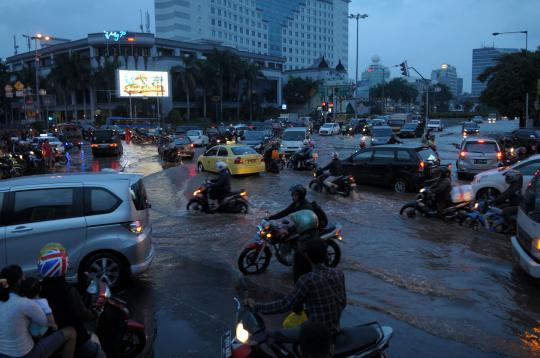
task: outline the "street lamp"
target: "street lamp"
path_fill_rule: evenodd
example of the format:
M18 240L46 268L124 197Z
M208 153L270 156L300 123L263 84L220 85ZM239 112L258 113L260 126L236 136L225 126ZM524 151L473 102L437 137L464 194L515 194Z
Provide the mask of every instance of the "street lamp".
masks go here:
M360 19L364 19L368 17L368 14L350 14L348 19L355 19L357 23L357 27L356 48L356 61L355 82L355 90L358 85L358 61L359 41L359 21Z
M498 32L493 32L492 35L494 36L512 34L524 34L525 36L525 56L527 56L528 48L528 33L527 29L522 31L518 31ZM527 90L525 101L525 122L526 128L532 128L532 122L529 121L529 93Z
M30 40L35 40L35 75L36 79L35 88L36 97L35 108L39 119L41 119L40 93L39 72L39 66L38 45L38 41L48 41L52 39L52 37L48 35L44 35L40 33L38 33L33 36L22 35Z

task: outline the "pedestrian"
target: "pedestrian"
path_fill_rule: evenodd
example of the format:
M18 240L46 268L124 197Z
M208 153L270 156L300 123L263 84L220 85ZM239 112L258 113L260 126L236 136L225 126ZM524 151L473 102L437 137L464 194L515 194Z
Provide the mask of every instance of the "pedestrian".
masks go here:
M47 140L46 138L42 144L41 149L42 155L44 159L46 167L49 168L53 168L54 166L54 160L53 149L51 145L50 144L48 139Z

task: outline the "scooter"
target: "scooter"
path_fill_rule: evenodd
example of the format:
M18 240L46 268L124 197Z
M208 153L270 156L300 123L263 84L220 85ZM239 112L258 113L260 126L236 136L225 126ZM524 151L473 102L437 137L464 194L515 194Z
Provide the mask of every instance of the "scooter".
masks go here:
M271 332L267 331L264 320L248 305L248 291L245 282L242 278L240 283L241 297L235 297L236 311L234 334L229 330L222 337L222 358L237 358L260 357L276 358L286 357L297 358L301 357L299 350L299 330L290 329ZM381 326L377 321L365 324L342 328L334 338L334 353L333 357L338 358L354 357L361 358L386 356L385 352L393 335L393 329L388 326Z
M302 171L312 171L316 169L317 167L317 162L315 154L311 157L306 159L301 159L299 153L293 153L289 159L287 163L287 168ZM299 163L296 165L295 167L295 163Z
M426 217L437 217L438 215L436 208L436 201L435 197L429 188L427 187L421 189L415 201L406 203L400 210L400 215L405 215L410 218L414 218L418 213ZM462 201L464 202L455 203L444 209L442 215L445 220L452 220L456 219L461 220L470 211L471 205L470 201Z
M220 201L217 207L213 208L210 208L208 197L208 190L211 186L211 182L205 181L193 194L193 198L188 203L186 209L189 211L200 212L208 214L212 214L217 212L226 213L240 213L244 214L248 213L249 203L247 200L248 194L245 190L236 191L232 191Z
M460 221L460 225L469 227L477 231L481 226L487 229L488 231L498 233L506 233L510 231L510 228L515 227L515 218L513 218L514 223L507 223L502 214L502 209L491 205L487 201L480 200L475 205L473 210L465 217Z
M356 186L355 180L352 175L346 176L341 176L333 182L337 187L333 191L324 184L324 180L329 176L324 174L321 169L317 169L313 174L315 178L309 183L309 188L310 188L319 193L323 191L323 189L330 194L339 194L345 197L349 196L351 192Z
M86 291L89 296L92 305L98 314L96 329L96 334L100 341L103 350L108 357L118 357L127 358L134 357L141 353L145 347L147 339L144 325L130 318L130 312L125 302L119 299L112 297L110 289L105 281L94 276L89 276L90 283Z

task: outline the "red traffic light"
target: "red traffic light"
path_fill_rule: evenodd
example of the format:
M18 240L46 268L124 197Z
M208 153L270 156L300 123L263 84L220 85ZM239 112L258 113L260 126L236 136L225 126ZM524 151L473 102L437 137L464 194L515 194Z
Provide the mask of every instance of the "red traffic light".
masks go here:
M321 104L323 107L326 106L326 102L322 102L322 104Z
M332 107L330 108L334 107L334 103L332 102L330 102L329 105L329 107Z

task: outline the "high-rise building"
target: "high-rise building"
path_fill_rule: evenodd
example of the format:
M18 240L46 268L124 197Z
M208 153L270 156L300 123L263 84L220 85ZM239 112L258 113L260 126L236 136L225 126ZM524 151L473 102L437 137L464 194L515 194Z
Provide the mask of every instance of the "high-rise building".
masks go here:
M431 75L431 79L432 83L439 83L444 84L449 87L452 94L455 98L458 96L458 82L460 78L458 78L456 68L448 64L442 64L440 68L432 71Z
M472 56L472 90L471 92L473 96L478 97L483 92L486 87L486 83L478 80L478 76L488 68L496 65L496 61L501 55L511 53L518 52L518 49L509 48L505 48L483 47L484 48L473 49Z
M155 0L156 37L185 41L213 41L248 52L286 57L285 69L289 70L312 66L315 60L324 57L330 65L335 67L340 61L347 69L348 65L348 11L350 0Z
M461 96L463 93L463 78L458 77L457 80L457 96Z
M357 92L357 96L364 98L369 98L369 92L370 88L380 84L386 83L389 79L391 74L389 69L380 63L381 59L378 55L374 55L371 59L372 61L367 70L362 73L360 82L357 86L358 88Z

